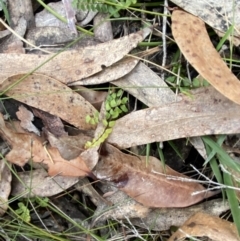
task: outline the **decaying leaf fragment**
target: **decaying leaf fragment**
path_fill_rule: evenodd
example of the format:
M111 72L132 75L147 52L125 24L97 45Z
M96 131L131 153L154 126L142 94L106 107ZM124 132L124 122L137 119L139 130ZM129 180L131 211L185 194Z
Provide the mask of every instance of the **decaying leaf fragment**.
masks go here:
M5 94L12 98L24 103L28 105L39 109L49 113L53 115L57 116L71 124L81 129L87 130L88 129L94 129L94 125L87 124L85 120L86 115L92 115L97 111L94 107L81 96L73 91L68 87L63 84L57 80L48 76L39 74L32 74L13 87L9 90ZM12 84L19 80L23 75L17 75L11 77L3 82L0 86L0 90L4 90Z
M198 136L213 134L232 134L240 132L240 106L227 99L212 87L206 88L199 88L190 92L191 97L181 94L182 100L178 102L163 105L133 112L117 120L112 132L108 139L110 143L121 148L127 148L133 146L145 144L153 142L158 142L187 137Z
M90 46L76 50L66 51L61 53L56 56L54 55L13 54L0 54L0 84L6 79L14 75L27 73L34 70L37 67L46 62L43 66L36 70L35 73L40 73L61 81L63 83L68 84L87 77L99 72L103 70L104 67L108 67L121 59L149 34L151 31L148 27L140 31L129 35L109 42L99 44L95 46ZM51 60L47 62L51 58Z
M126 193L135 200L149 207L184 207L189 206L213 195L215 193L209 192L201 185L193 180L192 180L186 176L175 171L166 165L164 170L163 164L156 158L150 156L146 164L146 157L128 155L123 153L113 146L106 144L105 149L101 151L103 153L100 160L97 165L94 174L100 179L105 179L114 182L118 188ZM198 191L204 191L194 196L193 193ZM171 175L174 179L170 178Z
M10 194L11 190L12 173L11 172L8 166L4 160L0 159L0 216L3 216L6 211L7 211L8 207L8 198Z
M232 223L214 216L208 215L210 214L198 212L189 218L178 231L173 234L168 240L169 241L183 240L186 237L207 237L215 241L239 241L240 239L235 225Z
M21 122L20 124L23 129L24 127L24 129L34 133L38 135L40 135L40 133L39 131L36 127L32 122L34 120L34 116L33 116L32 112L30 112L27 108L22 105L21 105L18 112L16 112L16 114L18 118Z
M186 12L179 10L177 10L172 13L172 31L174 38L182 52L191 65L208 81L221 93L231 100L240 105L240 82L223 61L211 42L206 29L204 22L198 18Z
M20 195L23 197L29 197L36 196L47 197L52 196L64 191L78 182L78 177L62 177L64 176L49 177L47 172L43 169L36 169L36 170L21 172L18 173L18 178L14 177L13 176L12 186L12 190L11 195L15 196Z
M48 166L48 173L53 176L59 174L65 176L87 176L90 172L90 170L82 158L80 157L75 158L69 161L63 159L56 148L50 147L44 144L45 140L33 134L23 133L18 133L11 129L6 127L2 114L0 116L0 134L2 138L8 142L12 149L5 157L10 162L22 166L31 160L34 162L42 163Z

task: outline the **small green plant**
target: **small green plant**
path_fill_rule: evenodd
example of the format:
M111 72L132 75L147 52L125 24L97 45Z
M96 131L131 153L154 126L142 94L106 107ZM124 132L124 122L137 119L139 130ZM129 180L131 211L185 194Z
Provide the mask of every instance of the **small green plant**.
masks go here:
M21 219L26 222L30 222L31 218L30 214L30 210L25 205L23 202L19 202L18 204L18 208L19 209L15 210L16 215L17 213Z
M111 16L116 17L120 17L119 12L121 9L125 9L129 7L130 5L138 3L137 2L137 0L93 0L84 0L86 1L78 0L74 0L73 2L73 6L78 9L83 10L88 10L101 12L105 13L109 13Z
M105 109L106 113L104 118L101 121L105 128L103 132L98 138L94 138L92 141L88 141L85 145L85 148L88 148L97 146L104 142L108 137L112 131L113 128L116 120L121 114L129 112L128 111L128 109L126 105L128 101L128 100L127 96L122 98L123 92L122 88L115 92L115 89L111 89L106 99L105 104ZM98 123L99 123L99 113L95 113L92 117L88 115L86 117L86 122L94 125Z

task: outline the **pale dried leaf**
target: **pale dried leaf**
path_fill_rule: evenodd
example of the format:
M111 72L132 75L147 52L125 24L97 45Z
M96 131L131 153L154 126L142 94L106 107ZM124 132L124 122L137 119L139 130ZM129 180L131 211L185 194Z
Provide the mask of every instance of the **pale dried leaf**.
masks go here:
M69 85L89 85L105 83L118 79L124 76L130 72L132 71L139 61L138 59L135 59L131 57L126 57L109 67L104 69L99 73L89 77L88 78L77 81Z
M24 74L31 71L51 58L53 58L35 71L56 79L64 83L71 83L99 72L103 70L103 66L108 67L121 59L131 50L136 47L138 43L142 41L151 31L148 27L140 31L129 35L106 43L102 43L95 46L91 46L75 50L66 51L61 53L56 56L54 55L13 54L0 54L0 83L11 76L18 74Z
M213 0L200 0L196 1L188 0L170 0L180 7L186 11L200 18L209 25L215 29L220 31L220 32L224 33L228 30L231 25L234 25L234 35L240 38L240 2L238 1Z
M47 172L43 169L39 169L35 170L22 172L17 173L18 178L17 179L14 175L12 185L12 190L11 195L15 196L20 195L22 196L20 197L35 197L33 196L49 197L57 194L64 191L78 182L79 178L77 177L65 177L61 176L49 177Z
M177 10L172 13L172 31L174 38L182 52L191 65L198 71L201 76L211 83L211 85L228 98L236 103L240 104L240 83L238 79L231 71L224 62L214 47L210 39L205 26L204 22L198 18L190 14L180 10Z
M117 120L112 132L108 139L109 142L121 148L127 148L133 146L145 144L153 142L158 142L187 137L215 134L231 134L240 132L240 106L227 99L213 88L209 87L207 88L201 88L191 91L192 96L190 97L180 94L182 98L182 101L175 103L167 104L157 107L150 108L130 113L122 118Z
M232 223L214 216L211 216L210 214L198 212L189 218L178 231L173 234L168 240L169 241L174 241L181 240L186 237L195 237L193 236L202 237L207 237L215 241L239 241L240 239L238 235L237 229L235 225Z
M10 194L11 190L12 173L11 172L8 165L6 165L6 161L5 161L1 159L0 162L0 216L3 216L6 211L7 211L8 207L8 198Z
M10 97L22 102L30 106L40 109L53 115L57 116L71 124L81 129L87 130L88 129L94 129L94 126L86 123L85 119L86 115L93 115L97 110L88 102L78 94L73 91L60 82L52 78L45 75L36 74L32 74L16 85L9 90L6 94ZM0 87L1 91L17 81L23 76L18 75L10 78L3 83ZM26 87L28 91L26 92Z
M16 114L18 118L21 122L20 123L21 127L30 132L32 132L40 136L40 132L39 131L36 127L32 122L34 120L34 116L33 116L32 112L30 112L27 108L22 105L19 107L19 111L16 112Z
M150 156L146 164L146 157L128 155L123 153L113 146L107 144L104 150L103 146L100 155L103 153L95 169L94 173L97 178L107 180L113 182L121 190L127 193L131 197L142 204L149 207L184 207L189 206L215 194L213 192L208 192L203 186L186 176L175 171L166 165L164 170L163 164L158 159ZM193 192L197 192L199 191L203 191L197 195L193 195ZM188 179L188 181L184 180L182 179Z
M143 63L141 61L131 72L122 78L112 82L113 84L118 86L128 92L142 102L148 106L151 107L174 102L180 100L179 96L175 96L173 92L167 85L159 76Z

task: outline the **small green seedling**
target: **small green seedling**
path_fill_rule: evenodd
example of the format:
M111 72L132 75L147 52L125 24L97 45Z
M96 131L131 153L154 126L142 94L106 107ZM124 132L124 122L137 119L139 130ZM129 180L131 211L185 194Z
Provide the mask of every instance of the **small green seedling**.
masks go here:
M122 98L123 93L123 89L119 89L116 93L114 89L111 89L106 99L105 104L105 109L106 111L105 116L101 121L103 125L105 128L103 132L98 138L94 138L92 141L88 141L85 145L85 148L88 148L97 146L103 143L108 137L110 135L115 124L116 119L121 115L128 112L127 103L128 103L128 99L129 98L125 97ZM89 116L90 115L86 116L86 122L94 125L98 123L99 121L99 113L95 113L93 117Z

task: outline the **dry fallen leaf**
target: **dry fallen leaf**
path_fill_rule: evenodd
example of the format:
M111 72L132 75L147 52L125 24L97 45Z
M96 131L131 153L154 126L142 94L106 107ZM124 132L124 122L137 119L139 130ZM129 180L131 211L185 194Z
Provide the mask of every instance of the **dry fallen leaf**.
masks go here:
M240 106L227 99L213 88L211 86L207 88L199 88L191 91L192 96L187 96L180 94L182 100L178 102L163 105L133 112L117 120L112 132L108 139L109 142L121 148L127 148L133 146L145 144L153 142L158 142L187 137L215 134L232 134L240 132Z
M63 84L55 79L52 78L45 75L38 74L34 74L29 76L6 92L6 95L17 100L22 102L28 105L39 109L49 113L53 115L57 116L71 124L81 129L87 130L88 129L94 129L94 126L86 123L85 118L88 115L92 115L97 111L92 105L79 95ZM6 88L20 79L23 75L18 75L10 78L0 85L0 89L2 90Z
M131 50L136 47L138 43L142 41L151 31L148 27L140 31L129 35L109 42L99 44L95 46L91 46L75 50L66 51L61 53L56 56L54 55L13 54L0 54L0 84L5 80L11 76L19 74L24 74L34 70L37 67L45 63L42 67L39 68L34 72L43 74L58 80L63 83L68 84L87 77L99 72L103 70L103 68L108 67L121 59ZM47 62L51 58L51 60Z
M144 63L140 62L131 72L122 78L112 82L113 84L118 86L125 90L149 107L158 106L178 101L181 99L173 93L173 92L161 78L153 71L147 66Z
M20 195L22 196L20 197L29 197L36 196L47 197L52 196L64 191L78 182L79 177L62 177L64 176L49 177L47 172L43 169L38 169L36 170L28 171L24 172L20 172L17 174L18 178L14 177L13 176L12 186L12 190L11 195L15 196Z
M49 131L50 132L57 137L66 136L69 134L65 131L64 126L60 118L56 116L50 114L46 112L39 109L33 108L32 109L35 116L40 118L42 121L44 126L43 131L45 132Z
M123 153L113 146L106 144L106 146L101 149L102 156L97 165L94 172L97 178L107 180L114 182L119 189L127 193L132 198L146 206L151 207L184 207L189 206L213 195L215 193L209 192L201 185L193 180L186 176L175 171L166 165L165 168L165 173L162 163L156 158L150 156L146 164L146 157L140 156L140 157L129 155ZM198 191L204 191L194 196L193 193ZM188 179L188 181L184 180L182 179Z
M74 91L78 93L89 102L99 111L100 111L101 106L106 97L107 97L108 93L107 91L95 91L82 86L76 86L72 87Z
M32 112L30 112L27 108L22 105L19 107L19 111L16 112L16 114L18 118L21 122L20 124L23 129L30 131L28 132L32 132L40 136L40 132L39 131L36 127L32 122L34 120L34 116L33 116Z
M128 197L125 193L119 190L116 191L116 188L110 183L102 183L100 182L96 184L98 189L99 189L104 193L111 191L114 193L106 197L104 201L98 200L98 204L94 216L95 217L93 221L94 223L101 222L105 221L109 219L114 219L118 220L123 219L124 221L126 217L130 219L132 224L144 228L151 227L151 230L159 231L168 230L172 226L181 226L189 217L197 212L205 212L209 214L218 216L224 212L230 209L228 202L224 201L221 199L215 199L210 201L206 201L189 207L181 208L156 208L152 209L142 205L133 199ZM96 195L93 193L86 192L84 189L80 191L82 191L93 199ZM107 202L112 203L111 208Z
M180 7L186 11L200 18L214 29L223 34L225 34L232 24L234 27L234 36L240 37L240 19L239 15L240 7L240 2L238 1L213 0L200 0L196 1L188 0L170 0Z
M65 160L69 160L73 159L77 157L83 152L84 148L85 145L87 141L91 141L92 139L92 137L87 136L83 134L83 133L76 136L64 136L58 137L58 138L51 133L50 132L46 132L47 138L50 143L52 147L54 147L58 149L61 155Z
M189 62L207 81L211 83L211 85L228 98L236 103L240 104L240 83L238 79L231 71L224 62L214 47L210 39L205 26L204 22L200 19L190 14L180 10L177 10L172 13L172 31L174 38L178 45L181 51Z
M198 212L189 218L178 230L178 231L173 234L168 240L169 241L175 241L182 240L186 237L195 237L193 236L202 237L207 237L215 241L239 241L240 239L235 225L232 223L214 216L208 215L210 214Z
M109 67L104 69L99 73L82 80L75 82L69 85L85 85L100 84L109 82L120 78L124 76L134 69L133 68L137 65L137 63L140 61L137 59L135 59L131 57L126 57Z
M18 133L5 126L4 120L2 115L0 115L0 133L2 138L9 143L12 149L5 157L9 162L22 166L31 160L34 162L45 164L48 166L48 171L49 175L53 176L59 174L63 176L85 176L90 174L90 170L82 158L80 157L75 158L70 161L68 161L62 158L57 149L43 144L45 142L41 138L33 134Z
M0 160L0 216L3 216L6 211L7 211L8 207L8 198L10 194L11 190L12 173L11 172L8 165L7 165L5 160L1 159Z

